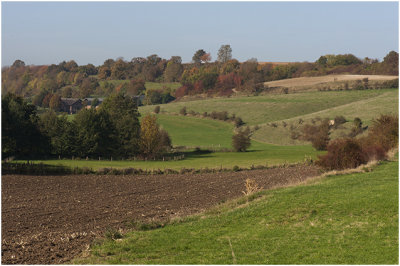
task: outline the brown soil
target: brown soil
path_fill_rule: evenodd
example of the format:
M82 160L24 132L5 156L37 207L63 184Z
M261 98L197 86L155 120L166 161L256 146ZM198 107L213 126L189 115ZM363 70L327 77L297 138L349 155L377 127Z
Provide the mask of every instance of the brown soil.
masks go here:
M246 178L254 178L257 184L265 189L300 182L319 174L319 169L313 166L294 166L285 168L209 174L179 175L132 176L92 175L52 176L34 176L8 175L2 176L2 264L58 264L67 262L87 248L95 237L103 236L107 228L125 228L127 222L141 220L159 220L196 213L226 200L241 196Z

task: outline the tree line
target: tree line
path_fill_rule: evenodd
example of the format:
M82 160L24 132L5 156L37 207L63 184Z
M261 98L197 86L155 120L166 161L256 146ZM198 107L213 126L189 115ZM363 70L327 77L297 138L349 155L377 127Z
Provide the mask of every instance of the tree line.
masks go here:
M148 104L164 103L188 95L200 94L219 95L231 95L235 90L256 93L263 89L263 82L296 77L345 73L354 74L377 74L398 75L398 53L394 51L389 52L380 63L377 59L366 58L360 59L351 54L327 55L321 56L314 62L308 62L290 63L282 65L265 64L259 63L254 57L242 63L232 57L232 48L228 45L222 45L218 53L218 58L213 63L210 54L202 49L197 50L193 55L191 63L182 63L181 56L173 56L169 59L164 59L155 54L145 57L136 57L127 62L124 58L108 59L100 66L89 64L80 66L73 60L57 64L38 66L27 66L22 60L16 60L13 65L2 69L2 93L11 92L24 97L30 97L34 105L47 107L51 98L55 95L68 98L85 98L91 95L96 95L105 97L118 92L132 96L146 94L149 99ZM175 91L166 89L151 91L146 90L145 82L179 82L183 85ZM126 82L109 82L113 80L122 80Z
M139 120L140 115L135 102L128 96L121 93L112 95L105 100L99 109L81 109L71 122L66 115L59 116L52 110L48 110L40 116L37 113L37 108L33 105L28 103L21 97L11 93L8 93L2 96L2 159L13 157L22 158L53 157L73 157L97 159L108 159L112 158L121 159L137 158L152 159L168 151L172 146L171 140L167 132L158 126L155 116L148 115Z

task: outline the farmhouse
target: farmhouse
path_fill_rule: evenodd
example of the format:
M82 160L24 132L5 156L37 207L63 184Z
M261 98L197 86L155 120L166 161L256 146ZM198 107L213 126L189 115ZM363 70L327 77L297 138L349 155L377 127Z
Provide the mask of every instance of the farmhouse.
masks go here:
M60 107L63 112L66 112L70 114L74 114L78 111L83 107L82 102L82 100L77 98L61 98L61 107Z

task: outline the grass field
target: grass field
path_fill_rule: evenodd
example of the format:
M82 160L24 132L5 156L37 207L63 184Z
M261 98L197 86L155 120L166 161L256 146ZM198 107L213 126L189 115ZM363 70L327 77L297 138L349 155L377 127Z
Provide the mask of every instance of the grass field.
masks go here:
M45 164L58 165L63 165L73 167L86 167L93 168L94 170L105 167L124 168L130 167L146 169L161 169L168 168L172 169L191 168L227 168L231 169L236 165L240 167L246 168L259 165L280 165L286 163L292 163L303 161L307 155L314 159L322 152L318 152L308 144L295 146L280 146L262 143L257 141L253 141L248 151L244 153L230 152L214 152L210 153L204 152L185 152L185 159L176 161L110 161L110 157L107 161L92 160L42 160L32 162L41 162ZM169 132L174 146L185 146L193 148L198 147L212 150L231 149L232 138L234 126L230 123L215 120L186 116L182 116L158 114L156 119L160 125Z
M327 76L308 77L304 77L288 79L265 82L264 84L271 87L275 87L300 88L311 88L317 85L322 85L340 83L347 81L352 81L361 80L367 77L369 81L383 81L390 80L398 78L398 76L378 75L325 75Z
M164 87L169 88L170 88L173 93L177 88L178 88L182 86L180 83L176 82L172 82L166 83L168 82L163 83L153 82L146 82L145 85L146 89L149 90L154 90L163 89Z
M30 160L34 163L41 163L53 165L61 165L73 167L88 167L94 170L106 167L121 168L127 168L129 167L145 169L170 169L193 168L197 169L212 168L226 168L231 169L236 165L242 168L248 168L253 165L256 166L261 165L265 166L280 165L287 163L294 163L304 161L307 155L314 159L321 153L316 151L310 145L296 146L280 146L260 143L252 140L252 145L248 152L218 152L212 153L202 152L198 153L194 152L189 152L185 153L185 159L174 161L127 161L105 160L81 160L71 160L67 159L61 160Z
M306 115L360 101L374 98L389 93L394 97L398 94L398 90L364 90L360 91L340 91L312 92L288 94L229 98L218 98L185 102L177 102L161 105L161 112L172 113L178 114L181 108L186 106L187 111L192 110L200 113L216 111L226 111L230 114L234 113L239 116L249 125L254 125L283 120ZM154 111L154 106L143 106L138 109L143 114ZM385 108L383 105L376 108ZM391 101L396 102L395 97ZM390 102L390 98L386 99Z
M146 81L145 86L147 90L164 89L162 88L167 87L171 88L172 91L174 91L178 88L181 87L181 84L177 82L167 82L163 83L157 82L147 82ZM122 83L127 83L131 81L129 80L109 80L105 81L103 80L98 82L101 87L104 87L105 82L112 84L116 87Z
M289 131L290 125L298 126L298 122L300 118L306 123L310 123L311 119L318 117L323 118L328 118L333 119L337 116L343 115L349 122L342 126L348 129L352 127L354 118L359 117L363 121L363 125L372 125L372 120L377 118L382 114L393 114L397 115L399 106L398 105L399 98L398 97L398 90L389 90L377 96L352 102L347 104L342 105L303 115L295 116L289 119L282 120L289 125L284 129L282 125L282 121L278 121L278 127L274 128L266 124L261 124L260 129L255 132L253 139L263 142L272 143L279 145L286 145L290 144L295 145L304 144L304 142L296 140L292 140L290 137L290 131ZM348 132L348 130L340 130L344 133ZM335 135L339 137L341 133Z
M195 117L181 116L174 116L161 114L157 114L157 121L170 135L174 146L188 146L195 147L193 146L206 147L214 147L231 148L233 129L234 128L233 124L209 119L203 119Z
M103 167L134 167L146 169L168 168L177 169L184 167L191 168L213 168L218 167L231 168L235 165L242 167L248 167L252 165L279 164L304 160L305 155L315 158L318 153L305 141L294 140L290 138L290 125L298 126L298 119L302 119L308 124L312 118L320 117L333 119L336 115L343 115L349 122L344 125L343 128L332 133L332 137L337 137L349 130L355 117L360 117L365 125L370 125L372 119L376 118L382 113L398 113L398 90L382 90L313 92L278 95L230 98L222 98L188 102L180 102L161 105L161 114L157 115L158 123L169 132L174 146L181 146L198 147L211 149L230 148L234 128L232 123L196 117L175 115L184 105L189 110L201 112L221 111L225 110L242 117L244 121L251 125L260 124L260 129L254 132L252 145L250 152L244 153L219 152L215 153L201 154L186 153L185 160L164 162L118 161L86 161L68 160L42 161L46 163L73 166L87 166L97 169ZM139 108L142 116L153 111L155 106L144 106ZM278 126L273 128L268 122L276 122ZM282 121L286 123L284 128ZM276 144L271 145L265 143Z
M90 256L73 260L77 264L398 264L399 249L398 242L398 162L384 162L371 172L332 176L314 181L309 184L261 192L248 200L244 198L225 203L204 213L169 224L162 228L148 231L133 231L126 234L119 241L107 240L92 246Z

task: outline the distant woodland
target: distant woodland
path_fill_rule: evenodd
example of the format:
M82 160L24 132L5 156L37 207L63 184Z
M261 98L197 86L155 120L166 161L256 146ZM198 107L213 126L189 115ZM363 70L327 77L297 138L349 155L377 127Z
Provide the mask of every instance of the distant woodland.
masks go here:
M327 55L321 56L314 62L303 62L283 64L260 63L254 58L241 63L232 57L232 50L229 45L222 45L219 50L217 60L213 61L209 53L201 49L195 52L191 63L182 63L181 56L173 56L169 59L164 59L155 54L145 57L136 57L129 61L120 58L116 59L107 59L100 67L89 64L80 66L74 61L62 62L57 65L26 65L22 60L16 60L13 65L2 69L2 94L10 92L23 97L37 106L48 107L51 101L56 102L62 97L67 98L106 97L115 93L123 93L130 96L144 95L151 100L148 104L164 103L188 95L204 94L210 96L229 96L235 91L244 91L250 93L255 93L264 89L263 82L291 78L309 76L317 76L331 74L365 74L398 75L398 53L394 51L389 52L380 63L377 59L365 58L361 59L351 54ZM177 82L179 87L173 90L167 86L157 90L146 90L146 82L170 83Z

